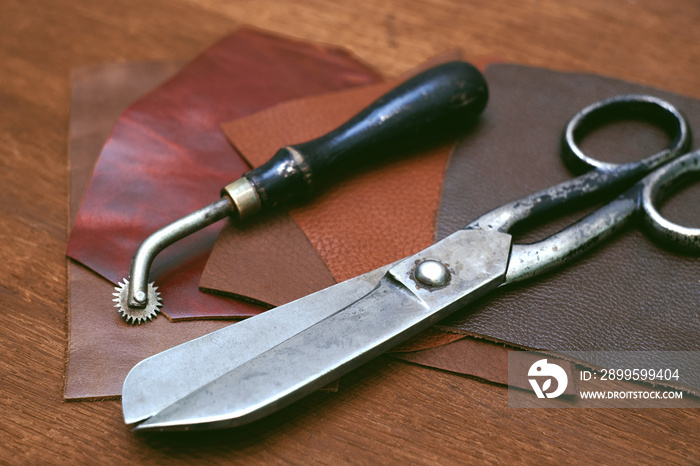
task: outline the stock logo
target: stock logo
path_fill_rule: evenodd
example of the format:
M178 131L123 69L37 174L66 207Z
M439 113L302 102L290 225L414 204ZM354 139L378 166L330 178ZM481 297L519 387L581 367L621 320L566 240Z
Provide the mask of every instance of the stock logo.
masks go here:
M528 377L535 377L528 379L534 391L538 398L555 398L561 395L566 389L568 382L568 378L566 372L559 365L547 362L547 359L542 359L535 362L530 368L528 372ZM552 379L556 380L556 389L550 392L552 388ZM542 385L539 384L541 379Z

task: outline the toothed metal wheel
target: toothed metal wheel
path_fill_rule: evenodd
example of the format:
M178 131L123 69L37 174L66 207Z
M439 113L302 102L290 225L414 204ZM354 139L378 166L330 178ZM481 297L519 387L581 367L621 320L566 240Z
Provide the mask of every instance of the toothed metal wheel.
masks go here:
M147 321L151 321L156 317L162 305L162 299L159 291L157 291L158 287L155 287L153 282L149 283L148 288L148 296L146 306L142 308L132 307L128 305L128 287L129 281L124 278L123 283L119 283L115 288L116 292L113 293L115 306L120 315L128 323L139 325Z

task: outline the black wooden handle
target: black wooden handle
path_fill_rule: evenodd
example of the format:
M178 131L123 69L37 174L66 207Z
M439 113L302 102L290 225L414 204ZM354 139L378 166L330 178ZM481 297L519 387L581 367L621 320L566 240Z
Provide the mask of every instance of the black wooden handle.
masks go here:
M263 207L276 204L285 200L302 197L318 184L329 181L332 176L341 173L349 168L379 155L391 154L397 148L404 150L417 146L423 147L464 129L477 118L484 108L488 99L487 85L481 73L473 66L465 62L455 61L436 66L408 80L380 98L337 129L312 141L280 149L269 162L243 175L251 182L257 192Z

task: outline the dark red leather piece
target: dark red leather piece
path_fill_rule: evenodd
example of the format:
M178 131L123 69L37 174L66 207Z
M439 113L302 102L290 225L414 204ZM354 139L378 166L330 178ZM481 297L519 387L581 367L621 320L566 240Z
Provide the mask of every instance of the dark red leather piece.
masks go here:
M134 253L146 237L158 229L218 199L220 188L237 178L249 168L227 142L219 129L220 123L240 117L292 98L349 88L378 81L379 75L342 50L299 42L248 29L240 29L211 47L184 68L178 75L131 106L119 119L101 154L72 231L67 254L115 283L126 276ZM261 307L199 292L196 285L223 221L164 250L155 261L151 275L160 287L165 303L164 312L172 319L251 316L261 311Z

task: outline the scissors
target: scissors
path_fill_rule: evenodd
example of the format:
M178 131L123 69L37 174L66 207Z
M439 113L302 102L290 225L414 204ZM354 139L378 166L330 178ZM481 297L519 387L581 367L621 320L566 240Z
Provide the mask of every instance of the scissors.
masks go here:
M680 226L662 217L655 206L680 179L700 173L700 151L688 152L691 138L686 119L673 105L649 95L624 95L593 103L574 116L565 127L562 139L563 156L568 165L588 168L585 174L494 209L439 242L414 255L145 359L133 368L124 382L122 401L126 424L140 423L133 430L142 431L205 429L240 426L261 418L313 392L498 287L521 281L556 267L597 244L637 217L649 235L671 248L694 254L700 253L700 229ZM590 132L615 119L644 119L662 128L671 138L667 148L643 160L616 165L595 160L582 151L578 142ZM520 222L539 218L573 201L602 194L612 201L552 236L532 244L514 244L509 231Z

